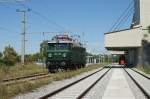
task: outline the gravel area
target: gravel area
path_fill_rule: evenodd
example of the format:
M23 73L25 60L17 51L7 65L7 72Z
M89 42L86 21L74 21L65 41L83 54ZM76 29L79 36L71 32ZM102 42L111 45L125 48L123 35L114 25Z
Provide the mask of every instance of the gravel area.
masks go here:
M98 77L101 77L107 70L108 72L108 68L106 68L101 71L85 79L80 82L79 82L76 84L64 90L53 96L47 99L77 99L77 97L89 87L98 79L100 78Z
M72 78L59 81L55 81L52 83L48 85L42 86L44 87L38 88L38 89L31 92L25 94L21 94L13 98L14 99L37 99L41 97L42 96L54 91L55 90L56 90L68 84L73 82L86 76L96 71L102 69L100 68L95 70L94 70L84 73L83 73L80 75L73 77Z
M146 99L146 98L139 88L137 86L133 81L124 70L124 74L126 78L131 89L136 99Z
M110 79L112 75L113 69L111 69L98 83L91 89L89 93L87 93L87 95L82 99L102 99L102 97L107 86Z

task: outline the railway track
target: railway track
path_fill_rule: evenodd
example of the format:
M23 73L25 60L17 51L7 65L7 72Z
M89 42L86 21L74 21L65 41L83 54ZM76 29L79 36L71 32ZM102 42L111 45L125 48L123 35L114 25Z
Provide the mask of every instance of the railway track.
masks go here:
M149 86L150 82L150 78L147 76L135 70L131 69L125 69L124 67L124 69L127 74L133 81L136 85L141 91L147 99L150 99L150 87Z
M25 76L13 78L7 79L2 80L0 83L0 85L9 85L18 83L29 80L33 80L46 77L49 77L51 75L48 73L40 73L36 74Z
M51 76L50 73L39 73L35 74L26 76L24 76L13 78L5 79L1 81L0 80L0 85L10 85L22 82L31 80L35 80L41 78L50 77Z
M99 81L109 72L111 68L103 68L89 75L78 80L63 87L50 93L40 97L40 99L73 99L71 98L76 99L80 99L84 97Z
M144 77L148 79L149 81L150 79L150 77L145 75L142 73L136 70L132 69L130 70L132 70Z
M91 97L94 99L100 99L100 97L107 99L109 96L109 92L111 96L112 94L117 96L134 98L141 99L150 99L150 88L149 86L150 82L149 78L145 77L145 75L140 75L142 74L131 69L121 67L115 68L104 67L98 70L93 73L89 74L86 76L68 84L65 84L65 86L57 88L53 91L46 91L46 93L40 94L40 93L35 97L35 93L33 93L34 97L36 98L33 99L91 99ZM102 85L106 85L108 87L102 88L101 88ZM113 91L117 91L121 94L118 95L118 93L113 93L113 92ZM100 93L101 92L103 93L101 94L97 93L98 89ZM129 81L130 85L129 83L130 86L128 86L128 81ZM114 90L111 89L111 85L114 89ZM109 78L106 80L107 77L111 77ZM125 78L127 77L128 80L126 80ZM135 90L131 89L134 88ZM139 97L140 95L140 98L136 98ZM125 75L122 74L126 73L125 74ZM118 77L116 76L119 75ZM116 82L117 79L117 84ZM107 81L108 83L105 82ZM123 84L125 85L120 85ZM100 87L98 86L101 85ZM126 92L128 93L123 93ZM126 77L124 76L126 75ZM132 92L133 90L133 94ZM123 91L124 90L126 91Z

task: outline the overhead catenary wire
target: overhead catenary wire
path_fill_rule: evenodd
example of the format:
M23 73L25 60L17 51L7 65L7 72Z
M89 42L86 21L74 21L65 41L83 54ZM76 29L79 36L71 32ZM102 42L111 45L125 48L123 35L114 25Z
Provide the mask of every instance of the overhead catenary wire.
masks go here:
M16 32L14 33L20 33L15 30L9 29L5 27L1 26L0 25L0 29L8 32L14 32L12 33ZM6 8L11 9L15 9L11 6L6 5L6 3L4 2L0 2L0 5ZM15 27L13 26L12 26L13 28ZM8 1L7 3L9 3Z
M38 11L36 11L36 10L31 8L28 6L24 4L24 2L16 0L13 0L14 3L18 4L25 9L30 9L31 10L30 13L32 13L38 16L42 19L46 21L45 22L49 23L48 24L44 26L47 26L53 29L58 31L58 33L67 33L67 34L72 32L73 31L68 31L68 29L61 25L52 20L48 17L42 14ZM7 5L2 5L8 8L12 9L13 8ZM49 25L52 24L53 26L53 27Z
M4 6L6 8L12 8L3 3L0 3L0 5Z
M62 26L61 26L55 22L51 20L45 16L38 12L32 9L31 11L35 14L37 15L48 22L49 22L54 25L58 27L60 29L64 31L67 30ZM57 30L58 30L58 29L57 28Z
M44 22L47 22L49 24L45 26L47 26L54 29L58 31L62 31L65 32L66 30L67 29L63 26L62 26L49 18L46 16L35 10L31 8L19 1L15 0L13 0L15 4L16 3L19 4L21 6L25 9L30 9L31 11L30 12L38 16L42 19L46 21ZM0 3L1 5L7 8L12 9L12 7L9 6L4 4L5 3ZM49 25L52 24L54 26L56 27L53 27ZM15 8L13 8L13 9L14 9Z
M58 35L58 33L62 34L67 33L67 34L72 32L70 31L68 32L65 27L59 24L52 20L48 17L44 15L40 12L35 10L36 9L31 8L26 4L23 3L25 2L16 1L18 0L12 0L16 2L12 2L15 3L20 6L24 8L22 9L30 9L31 10L30 13L34 13L33 14L38 16L44 20L45 20L45 22L49 23L46 25L44 25L54 29L55 30L59 31L58 32L54 32L52 33L57 33ZM5 5L5 7L12 9L14 9L14 8L8 5ZM52 24L53 26L53 27L49 25ZM31 24L33 23L27 22ZM45 31L44 34L46 33L47 34ZM26 28L28 28L27 26ZM43 33L42 31L41 33ZM27 34L29 34L28 32ZM32 32L31 34L33 34Z
M47 22L52 24L58 28L55 28L55 29L60 31L60 30L65 32L66 30L67 29L63 26L62 26L54 21L49 19L48 17L42 14L34 9L29 7L26 5L19 2L16 3L18 3L24 8L32 9L31 10L31 12L38 16Z
M64 33L64 31L59 31L61 27L61 29L64 29L65 28L59 25L60 25L55 22L54 21L52 22L52 20L49 19L50 19L40 13L32 9L32 10L30 9L34 14L38 15L40 17L43 19L47 22L51 23L52 24L54 25L55 24L55 26L57 26L57 28L53 28L53 29L58 30L58 32L39 32L43 34L44 33L44 34L48 34L48 33L55 33L55 34L61 33L61 34ZM21 5L24 9L29 9L30 8L23 4L22 2L18 2L17 0L14 0L15 2L13 2L18 4ZM15 9L7 5L6 5L5 4L3 5L3 3L0 3L0 4L2 4L2 6L6 7L6 8L9 8L9 9ZM13 32L11 30L2 27L0 27L0 29L2 29L8 32ZM45 26L49 26L51 29L52 27L51 28L49 24ZM34 34L35 32L34 33L30 33L30 34ZM26 34L29 34L29 33L26 33ZM28 27L26 27L27 29ZM59 29L58 29L59 28ZM36 32L37 33L37 32Z
M13 32L17 33L17 31L5 28L0 26L0 29L8 32Z
M21 2L25 2L29 0L0 0L0 3L10 3Z

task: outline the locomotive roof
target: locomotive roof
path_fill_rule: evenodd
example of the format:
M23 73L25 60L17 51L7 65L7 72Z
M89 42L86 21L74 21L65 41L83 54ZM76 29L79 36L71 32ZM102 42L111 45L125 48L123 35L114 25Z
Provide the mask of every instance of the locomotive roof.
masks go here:
M78 46L82 47L84 46L80 43L69 41L59 41L61 42L53 41L49 41L48 44L50 44L61 43L59 44L64 43L73 44L74 46Z
M74 43L71 41L52 41L54 40L47 42L49 43Z
M83 47L83 45L79 42L78 42L72 38L67 35L57 35L53 37L51 41L47 42L50 44L51 43L69 43L74 45L75 46Z

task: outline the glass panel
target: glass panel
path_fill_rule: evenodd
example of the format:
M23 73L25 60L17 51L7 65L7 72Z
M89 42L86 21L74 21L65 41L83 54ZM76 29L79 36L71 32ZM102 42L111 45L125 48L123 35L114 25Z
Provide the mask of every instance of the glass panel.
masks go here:
M49 43L48 46L48 50L64 50L68 49L70 44L66 43Z
M48 50L55 50L56 48L56 44L48 44Z

